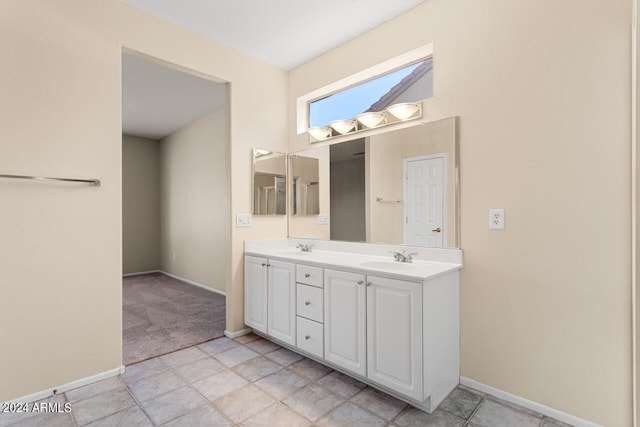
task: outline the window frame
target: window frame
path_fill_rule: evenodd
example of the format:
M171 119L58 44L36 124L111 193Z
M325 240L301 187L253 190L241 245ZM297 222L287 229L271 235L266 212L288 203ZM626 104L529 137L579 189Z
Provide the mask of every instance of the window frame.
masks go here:
M370 67L308 93L301 96L296 99L296 110L297 132L298 135L306 133L309 128L309 104L317 100L334 94L341 91L389 73L433 56L433 43L429 43L390 59Z

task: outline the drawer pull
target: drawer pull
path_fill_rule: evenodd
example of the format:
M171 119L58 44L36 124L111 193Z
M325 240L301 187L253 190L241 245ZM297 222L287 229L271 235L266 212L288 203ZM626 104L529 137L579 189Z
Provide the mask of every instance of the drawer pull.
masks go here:
M305 276L305 278L309 278L311 275L308 273L306 273Z
M310 335L305 335L305 340L309 340L310 339Z
M305 305L307 306L310 305L310 301L305 301Z

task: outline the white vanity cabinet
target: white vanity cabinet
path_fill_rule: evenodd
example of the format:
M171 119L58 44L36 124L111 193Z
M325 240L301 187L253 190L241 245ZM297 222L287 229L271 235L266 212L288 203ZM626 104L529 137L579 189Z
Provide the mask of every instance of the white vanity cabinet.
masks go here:
M267 333L267 284L268 280L267 269L267 259L265 258L250 256L245 256L244 273L245 286L244 301L244 323L257 331Z
M422 283L404 281L368 275L366 279L367 299L367 377L373 381L417 400L422 400L423 393L422 308Z
M325 303L324 308L325 330L325 359L338 366L360 375L366 376L366 294L365 275L330 269L325 269L324 280Z
M296 308L295 275L295 264L259 257L245 256L245 324L256 330L267 334L287 344L296 345Z
M411 265L397 265L392 262L366 259L352 266L334 254L313 255L297 255L305 261L285 256L275 258L245 255L245 323L258 333L300 353L345 373L428 412L432 412L459 383L459 264L416 262ZM394 273L378 271L383 268L395 269Z

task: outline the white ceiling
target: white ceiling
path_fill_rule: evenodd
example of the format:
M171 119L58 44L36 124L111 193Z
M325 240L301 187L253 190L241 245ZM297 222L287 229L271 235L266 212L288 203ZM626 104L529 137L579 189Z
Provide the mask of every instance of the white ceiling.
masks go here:
M311 59L428 0L163 0L121 0L129 4L285 70L289 70ZM225 86L130 55L123 55L123 133L155 139L160 139L225 104Z
M226 91L224 85L200 78L132 55L123 54L122 67L123 113L122 121L123 134L132 135L154 139L161 139L218 108L225 104Z
M285 70L289 70L403 13L428 0L181 0L121 0L126 3L200 34Z

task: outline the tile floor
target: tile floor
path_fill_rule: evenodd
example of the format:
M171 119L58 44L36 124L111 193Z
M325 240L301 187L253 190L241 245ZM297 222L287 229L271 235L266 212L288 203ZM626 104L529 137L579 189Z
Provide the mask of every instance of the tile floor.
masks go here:
M125 374L82 387L45 399L44 403L70 404L71 412L30 414L0 413L0 426L40 426L55 427L78 426L284 426L288 427L303 426L391 426L395 427L418 426L438 426L509 427L526 426L563 427L567 425L468 388L460 386L430 415L335 371L250 333L236 339L221 338L129 366Z

